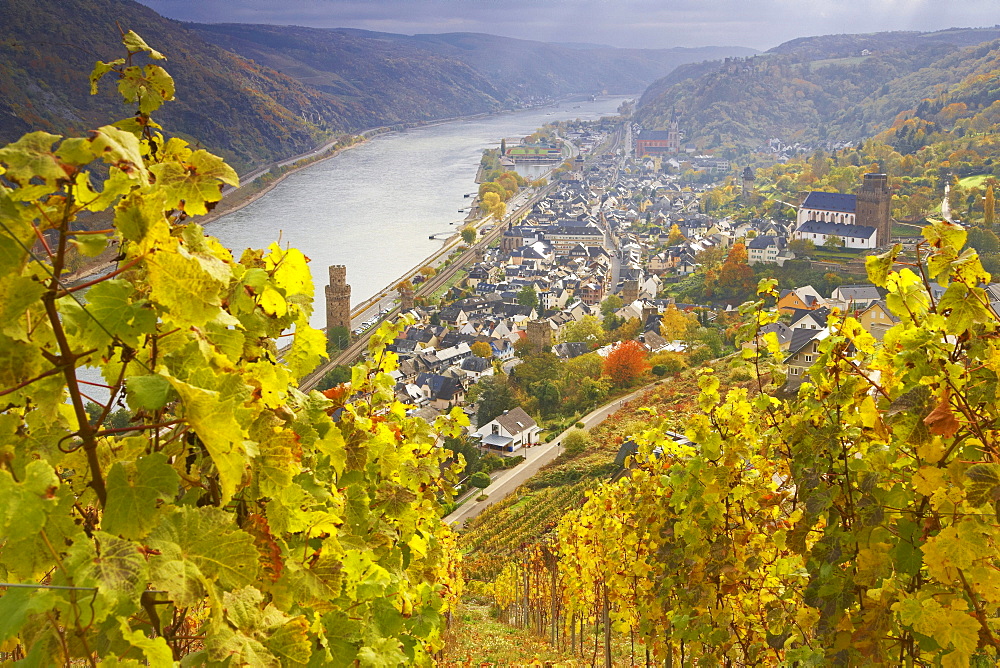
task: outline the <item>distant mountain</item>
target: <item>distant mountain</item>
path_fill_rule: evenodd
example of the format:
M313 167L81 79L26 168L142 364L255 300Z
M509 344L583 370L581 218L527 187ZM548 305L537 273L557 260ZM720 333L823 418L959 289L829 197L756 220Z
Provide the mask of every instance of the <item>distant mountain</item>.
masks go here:
M754 58L684 65L650 86L640 100L637 118L645 128L663 128L676 113L686 141L702 148L715 148L730 156L762 146L770 138L808 143L855 142L890 127L897 114L955 84L978 68L990 68L977 60L992 50L987 41L1000 38L1000 29L953 29L930 33L895 32L864 35L833 35L792 40Z
M164 65L176 81L177 100L164 106L156 116L170 132L198 140L242 168L305 151L318 142L330 130L356 128L371 120L369 112L355 102L341 100L308 87L298 81L203 41L197 34L131 0L1 0L0 5L0 143L6 143L33 129L60 133L79 133L129 115L112 85L106 82L97 96L90 96L88 76L96 60L110 60L124 55L116 22L124 29L133 29L169 58Z
M128 114L109 84L96 96L89 96L88 75L96 60L110 60L122 56L118 28L134 30L169 58L166 65L177 85L177 101L164 106L156 116L170 132L197 140L244 170L305 151L327 138L372 127L495 111L567 93L636 92L683 62L750 53L742 48L673 49L648 51L599 47L582 49L483 35L464 34L407 36L354 30L320 30L294 27L183 24L165 18L133 0L0 0L0 143L10 142L29 130L45 130L61 134L80 133Z
M421 34L411 36L351 29L322 29L282 26L234 24L185 24L209 41L297 78L304 83L349 100L395 108L400 118L413 118L413 113L435 116L491 110L491 101L480 98L483 94L503 104L574 93L636 93L678 65L727 56L742 56L756 53L753 49L716 47L643 50L581 45L560 45L474 33ZM397 97L408 104L398 108L388 100Z

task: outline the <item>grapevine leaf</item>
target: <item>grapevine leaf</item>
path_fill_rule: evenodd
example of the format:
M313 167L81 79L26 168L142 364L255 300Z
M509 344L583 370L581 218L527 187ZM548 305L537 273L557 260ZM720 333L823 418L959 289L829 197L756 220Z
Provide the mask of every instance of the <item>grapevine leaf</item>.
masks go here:
M222 489L222 502L227 504L242 481L247 462L244 440L245 429L235 420L239 400L234 396L222 398L218 392L197 387L167 375L167 379L181 398L184 419L190 424L207 449L218 471Z
M896 258L902 250L901 244L895 244L891 250L881 254L866 257L866 268L869 279L873 284L884 289L886 285L888 275L892 268Z
M17 141L0 149L0 163L6 167L5 178L22 186L28 186L32 179L39 178L49 185L69 176L52 149L53 144L61 138L57 135L40 131L27 134Z
M153 49L137 34L130 30L123 36L122 43L130 53L137 53L144 52L148 54L150 58L158 60L164 60L167 58L161 53Z
M130 406L136 409L142 409L150 411L160 410L171 400L176 397L168 380L160 375L129 376L126 380L127 399Z
M157 184L165 194L167 207L180 209L191 215L204 215L208 210L205 204L221 200L221 183L238 186L238 177L235 171L216 156L203 150L193 151L186 162L180 162L175 160L159 163L149 169L156 177Z
M107 488L108 500L102 522L104 530L131 539L141 539L156 522L156 510L158 501L169 501L177 495L180 478L162 453L153 453L137 459L134 463L116 462L111 468L107 476Z
M281 659L283 666L305 665L309 663L312 652L312 644L308 635L308 625L304 617L299 616L288 621L275 629L270 630L265 641L266 647L275 655Z
M946 387L942 394L941 399L937 406L924 418L923 422L928 428L931 434L939 435L950 439L961 428L961 424L955 416L950 405L950 391Z
M114 69L114 68L125 64L125 58L119 58L109 62L97 61L90 75L90 94L95 96L98 92L98 83L103 76Z
M974 287L970 289L964 283L953 282L947 288L938 305L939 312L950 311L945 326L948 334L960 334L971 328L974 324L983 322L990 319L991 315L983 303L988 303L983 289Z
M53 608L57 602L56 597L51 590L40 589L36 590L24 588L8 588L0 597L0 644L17 635L22 626L31 615L43 613Z
M154 668L171 668L174 664L172 651L163 637L149 638L140 630L132 630L125 619L120 619L120 630L124 639L130 644L140 650L146 659L148 665Z
M145 306L144 300L133 301L134 287L130 282L120 279L104 280L93 287L87 293L88 307L91 317L84 321L89 323L95 339L104 337L106 332L113 337L118 338L130 345L137 345L139 336L151 333L155 330L156 316L154 312Z
M152 287L150 299L165 308L175 320L187 322L192 326L199 327L215 318L221 307L221 292L225 285L219 272L213 271L193 256L179 247L176 252L159 252L147 260L149 282Z
M258 572L257 552L252 537L234 525L234 516L219 509L208 507L196 508L180 507L165 515L149 535L148 544L161 553L149 559L154 584L168 592L178 605L191 605L201 600L207 583L215 582L226 591L252 584Z
M360 665L367 668L393 668L406 664L407 660L401 649L399 641L394 638L381 638L363 647L356 654Z
M966 486L966 498L973 506L980 506L986 503L1000 501L1000 465L990 463L972 465L966 472L966 476L973 482Z
M94 133L91 141L92 151L106 163L117 169L120 173L138 181L141 185L147 185L149 180L138 139L133 134L112 126L103 126Z
M127 67L122 70L118 85L119 92L127 103L138 103L140 113L148 114L156 110L165 102L173 99L175 90L173 79L161 66L151 64L142 68L135 66Z
M322 358L328 357L326 350L326 339L322 332L309 326L307 321L303 318L296 323L296 327L291 348L284 358L294 378L300 378L313 370Z
M118 204L115 211L115 221L116 227L125 239L138 243L143 243L149 237L164 239L169 235L169 227L163 213L165 206L165 197L161 191L143 192L138 190L131 193Z
M15 333L15 326L17 322L29 307L36 304L45 290L44 286L32 277L28 276L14 276L0 283L0 321L5 332L10 335L19 338Z

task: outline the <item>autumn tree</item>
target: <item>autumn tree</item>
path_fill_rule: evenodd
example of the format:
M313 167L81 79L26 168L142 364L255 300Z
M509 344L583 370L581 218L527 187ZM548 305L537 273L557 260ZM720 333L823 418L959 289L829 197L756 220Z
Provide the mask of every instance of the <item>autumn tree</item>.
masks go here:
M667 242L668 246L673 246L683 242L686 238L676 223L671 225Z
M752 294L755 285L753 270L747 262L747 252L744 243L735 243L730 249L724 262L719 269L716 281L716 291L719 296L725 299L741 300Z
M604 363L604 374L609 377L616 386L625 387L630 385L647 371L646 350L638 341L628 340L617 345L609 354Z
M843 239L836 235L830 235L824 240L823 247L829 250L837 250L841 249L844 245Z
M660 334L668 341L685 341L693 330L698 327L698 320L695 315L683 312L678 309L674 305L670 305L660 314L661 322Z
M470 346L472 353L478 357L488 359L492 356L492 349L489 343L482 341L477 341Z
M470 245L474 243L477 237L477 233L475 228L471 226L466 226L461 231L461 237L465 243Z
M437 272L436 268L426 265L419 269L419 273L425 277L425 278L429 278L434 276Z

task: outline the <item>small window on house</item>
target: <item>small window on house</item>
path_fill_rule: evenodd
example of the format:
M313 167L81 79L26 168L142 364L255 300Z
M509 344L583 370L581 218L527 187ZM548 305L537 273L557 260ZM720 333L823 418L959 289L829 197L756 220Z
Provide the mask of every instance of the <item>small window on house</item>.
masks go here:
M814 342L812 346L812 350L814 353L818 351L818 343Z
M495 434L499 434L499 425L497 424L493 424L492 427L492 433Z
M813 356L811 355L805 355L804 358L805 363L812 363L813 359Z

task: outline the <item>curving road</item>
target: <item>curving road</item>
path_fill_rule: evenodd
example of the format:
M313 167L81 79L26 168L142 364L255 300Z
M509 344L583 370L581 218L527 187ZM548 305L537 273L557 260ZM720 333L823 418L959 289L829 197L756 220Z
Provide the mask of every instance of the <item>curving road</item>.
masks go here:
M444 518L444 522L455 528L461 528L468 521L474 518L491 505L502 500L560 454L562 439L574 428L569 428L549 443L536 445L522 450L526 460L515 468L502 471L483 492L489 497L481 503L471 499ZM588 431L599 424L616 411L624 404L638 397L655 384L654 382L596 409L580 420Z

